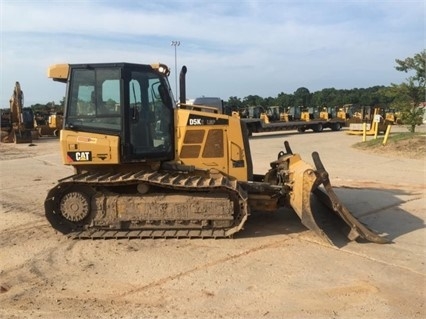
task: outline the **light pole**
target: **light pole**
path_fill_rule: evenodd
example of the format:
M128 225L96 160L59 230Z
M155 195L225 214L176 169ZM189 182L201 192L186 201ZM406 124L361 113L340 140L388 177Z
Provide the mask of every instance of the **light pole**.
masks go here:
M177 46L180 46L180 41L173 40L172 42L171 40L171 46L174 46L175 60L175 90L176 98L178 97L177 82Z

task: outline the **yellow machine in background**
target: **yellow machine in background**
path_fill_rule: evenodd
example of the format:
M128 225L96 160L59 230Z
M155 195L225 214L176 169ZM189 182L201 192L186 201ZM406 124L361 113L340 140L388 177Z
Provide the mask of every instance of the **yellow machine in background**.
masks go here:
M33 115L31 108L24 108L24 95L19 82L16 82L10 101L10 111L2 114L2 132L6 133L2 137L2 142L7 143L31 143L33 138L33 132L36 133L34 130Z
M301 110L300 119L303 121L311 121L309 120L313 119L313 114L311 113L310 112L309 108L305 107L302 107Z
M34 117L34 121L35 129L40 137L49 136L54 136L59 137L60 130L62 129L63 123L63 114L60 110L59 112L53 111L46 111L42 112L36 112Z
M52 226L61 232L79 238L214 237L229 237L242 229L252 210L273 212L284 206L292 207L306 227L314 231L326 241L330 241L323 227L319 212L311 206L311 195L314 194L330 208L331 216L340 216L347 226L347 235L350 241L360 237L380 244L387 241L358 221L340 202L334 193L326 172L317 153L313 153L316 170L301 159L298 154L293 154L288 143L272 162L270 170L263 174L254 174L246 126L239 117L221 114L211 107L186 104L185 83L186 66L182 68L180 76L180 103L175 104L168 80L169 70L164 64L103 63L99 64L67 64L50 66L48 77L68 84L63 129L59 138L63 162L74 167L76 174L62 179L49 192L45 201L45 213Z
M48 126L52 132L53 135L58 137L63 126L63 114L59 112L55 112L57 113L51 114L49 115L48 120Z
M334 118L344 120L346 121L348 117L348 115L344 109L345 108L339 107L322 107L320 111L320 119L329 120Z
M393 124L393 122L389 121L389 118L387 119L383 117L381 108L377 107L363 107L363 113L356 112L355 115L357 116L356 121L349 123L349 129L346 134L353 135L364 135L364 125L365 127L365 134L370 136L371 135L376 135L382 132L382 133L386 132L387 126ZM357 120L362 118L364 120ZM361 114L363 115L358 115L358 113Z

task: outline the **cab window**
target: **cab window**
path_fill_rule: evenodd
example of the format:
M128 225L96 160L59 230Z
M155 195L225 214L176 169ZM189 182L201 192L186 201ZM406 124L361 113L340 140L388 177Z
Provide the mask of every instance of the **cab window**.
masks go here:
M68 114L66 126L78 129L92 129L102 131L121 131L121 116L122 110L120 104L121 99L120 92L120 71L117 67L112 69L99 69L95 70L87 69L74 69L72 72L71 93L68 106Z
M130 132L130 142L132 146L134 155L138 155L145 156L149 155L158 156L159 153L170 153L172 146L172 123L173 112L171 102L167 99L168 93L166 89L167 85L155 72L146 72L132 71L129 86L129 94L130 108L129 112Z

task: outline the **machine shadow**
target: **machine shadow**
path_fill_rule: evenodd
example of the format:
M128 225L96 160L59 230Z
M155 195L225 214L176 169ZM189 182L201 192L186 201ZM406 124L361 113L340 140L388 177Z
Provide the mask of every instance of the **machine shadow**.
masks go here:
M399 190L388 190L373 188L342 188L335 187L334 190L342 202L359 221L375 232L386 237L391 244L396 238L417 230L425 228L424 220L401 208L402 204L420 195ZM289 208L283 208L274 213L256 212L251 213L243 231L234 236L236 238L259 237L272 236L282 234L296 234L309 231L302 223L294 211ZM346 236L350 228L335 213L331 211L312 194L311 208L318 224L334 245L340 248L346 246L350 241ZM359 238L357 243L367 243L365 239ZM311 236L317 236L321 240L313 231ZM400 198L405 196L407 199Z

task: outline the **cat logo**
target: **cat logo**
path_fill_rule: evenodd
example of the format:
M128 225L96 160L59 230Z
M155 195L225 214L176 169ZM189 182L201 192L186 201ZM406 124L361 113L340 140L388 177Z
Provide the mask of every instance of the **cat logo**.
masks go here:
M68 161L71 162L83 162L92 161L92 153L89 151L79 151L75 152L67 152Z

